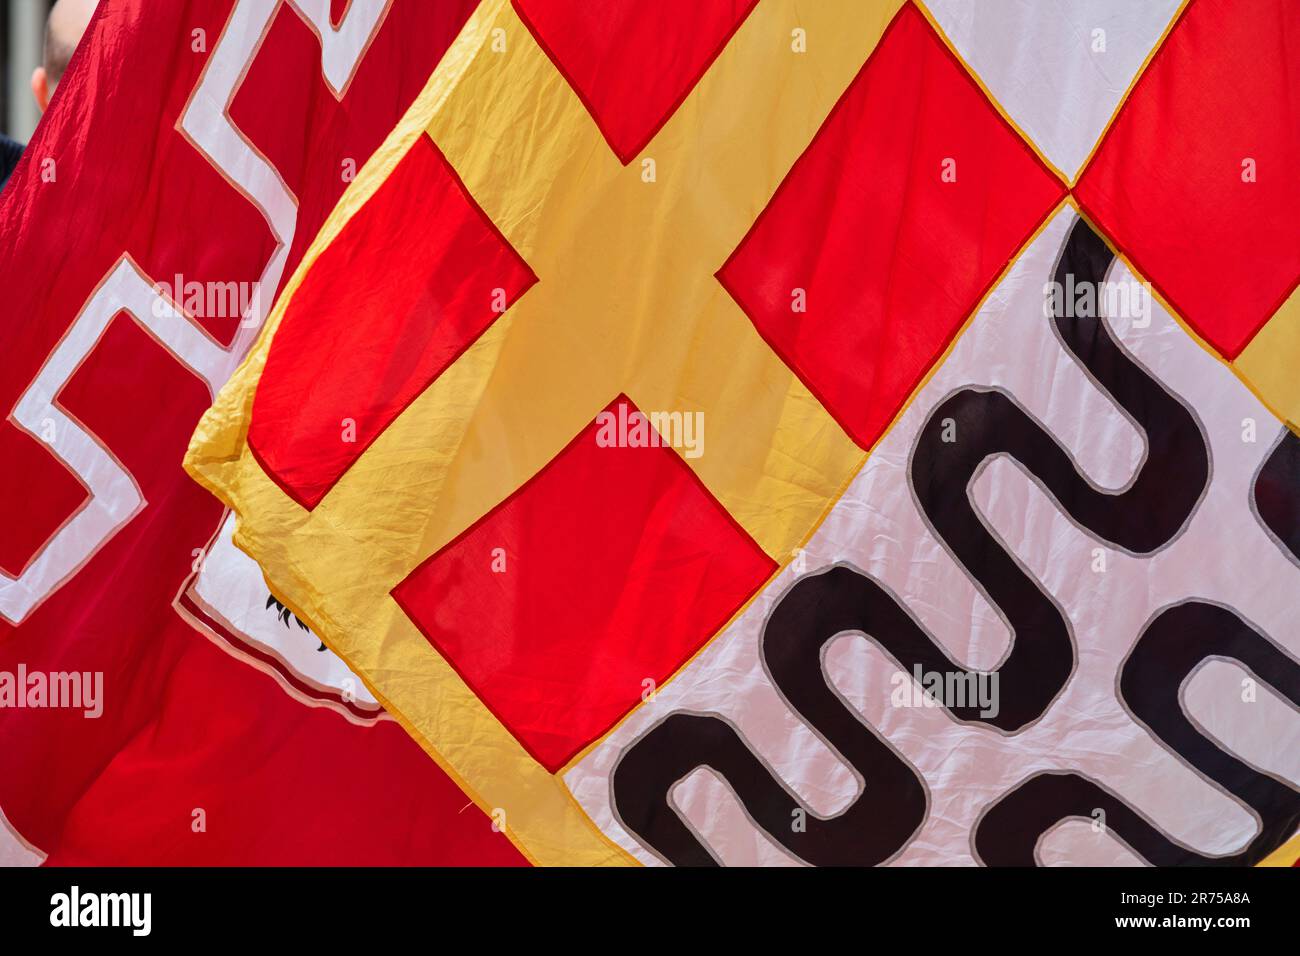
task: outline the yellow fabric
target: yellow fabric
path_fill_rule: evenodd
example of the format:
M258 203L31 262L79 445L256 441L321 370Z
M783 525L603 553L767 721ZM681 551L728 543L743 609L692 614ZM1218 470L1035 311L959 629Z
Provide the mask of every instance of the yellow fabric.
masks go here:
M1294 867L1300 859L1300 834L1298 834L1259 863L1258 866L1275 867Z
M1256 335L1233 363L1235 369L1267 405L1295 431L1300 432L1300 370L1296 367L1300 359L1300 288L1294 290L1279 310Z
M645 182L640 158L622 167L572 90L504 0L490 0L477 10L411 110L350 187L286 288L255 347L199 425L185 467L240 514L236 544L260 560L277 592L356 671L384 705L486 812L504 811L505 833L536 863L586 865L632 862L588 821L561 781L532 760L394 604L388 592L423 560L512 493L547 462L620 391L642 408L701 410L708 424L708 454L687 461L712 493L777 563L786 564L856 471L865 456L760 337L713 275L733 250L876 44L900 0L770 0L758 5L708 72L642 155L655 163L655 181ZM541 279L385 431L311 513L298 507L262 472L245 445L252 397L276 327L307 270L426 129L479 203ZM806 30L818 54L775 57L797 26ZM721 135L706 120L715 114L732 118ZM504 31L505 52L493 52L497 29Z

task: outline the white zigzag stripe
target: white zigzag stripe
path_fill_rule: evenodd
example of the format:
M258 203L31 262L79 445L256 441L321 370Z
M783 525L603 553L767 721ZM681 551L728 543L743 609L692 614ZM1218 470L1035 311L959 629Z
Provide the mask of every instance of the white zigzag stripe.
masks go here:
M67 581L147 504L134 478L93 435L56 406L54 399L99 341L113 317L124 310L215 393L233 371L256 336L271 304L256 296L229 349L219 345L194 320L155 292L155 283L124 255L109 271L16 406L10 418L74 472L92 495L89 502L56 532L18 578L0 572L0 615L16 625ZM354 0L337 31L330 25L328 0L239 0L178 124L183 135L263 214L278 243L260 278L261 288L275 289L280 282L297 225L297 201L273 168L234 127L227 110L282 3L288 3L322 41L322 73L335 96L341 96L388 9L390 0Z

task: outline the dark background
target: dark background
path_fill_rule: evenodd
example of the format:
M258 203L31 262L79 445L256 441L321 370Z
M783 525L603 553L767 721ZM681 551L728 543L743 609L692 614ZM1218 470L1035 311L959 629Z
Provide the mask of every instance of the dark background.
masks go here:
M0 131L22 142L28 141L39 115L29 89L30 72L41 62L45 19L54 0L0 0Z

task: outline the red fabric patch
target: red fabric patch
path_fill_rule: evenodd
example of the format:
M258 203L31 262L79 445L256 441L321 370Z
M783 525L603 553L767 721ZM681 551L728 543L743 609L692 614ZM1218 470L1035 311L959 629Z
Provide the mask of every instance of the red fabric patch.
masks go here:
M298 503L311 510L391 422L499 316L493 307L497 289L504 290L504 303L513 303L537 278L475 203L431 139L422 135L380 188L318 258L292 300L275 335L256 393L248 444L265 471Z
M541 764L554 773L640 701L647 677L659 685L680 667L775 570L775 564L709 494L678 454L668 447L601 446L603 413L526 485L421 565L392 591L396 601L482 700ZM622 397L606 409L615 419L636 409ZM494 571L494 560L503 555L506 570Z
M597 6L578 0L514 0L515 10L583 102L615 154L626 166L667 122L754 7L758 0L655 0L604 0Z
M0 426L0 460L5 464L0 470L0 502L23 502L23 507L14 509L12 518L6 517L3 533L0 537L0 570L16 578L27 566L53 534L75 515L89 499L89 494L75 474L50 454L48 449L29 434L8 422ZM39 498L31 498L33 476L39 476L41 491Z
M307 707L285 694L275 682L191 631L191 647L168 667L167 692L150 703L150 718L93 778L93 786L70 810L46 865L206 865L391 866L410 865L523 866L527 860L394 720L362 729L328 709ZM46 711L36 713L31 723L60 721L41 732L83 736L97 731L78 711ZM130 692L119 677L105 677L106 707L123 706L116 698ZM206 831L195 833L191 827L196 807L206 811ZM49 770L64 769L62 760L46 759Z
M1064 195L1064 187L1001 117L912 5L904 7L748 234L717 275L761 333L861 447L870 449L1007 263ZM797 288L806 292L806 312L795 312ZM943 180L947 160L954 161L955 182Z
M1236 357L1293 290L1300 276L1300 177L1300 23L1293 0L1260 0L1246 9L1225 0L1200 0L1191 4L1141 78L1075 190L1083 209L1110 235L1138 269L1203 338L1229 359ZM1243 161L1253 159L1255 182L1243 182Z

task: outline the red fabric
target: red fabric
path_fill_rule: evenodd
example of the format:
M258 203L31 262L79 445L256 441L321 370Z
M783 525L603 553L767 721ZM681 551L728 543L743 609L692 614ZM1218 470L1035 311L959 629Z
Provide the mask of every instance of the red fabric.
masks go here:
M230 656L179 618L171 605L193 559L217 528L223 509L180 470L181 453L208 398L202 384L127 317L118 317L64 390L60 400L132 474L148 504L90 562L15 628L0 620L0 669L104 671L105 710L97 721L71 710L0 709L0 808L20 833L60 863L523 862L519 855L435 764L391 721L365 728L289 697L273 678ZM273 238L262 216L176 129L177 120L230 15L233 0L118 0L103 4L0 206L0 284L7 302L0 334L0 410L11 410L105 274L126 251L154 280L255 281L272 250ZM285 277L345 186L343 159L365 160L412 101L474 3L396 0L341 102L319 83L321 47L304 23L284 6L233 107L254 146L275 160L299 200L297 237ZM0 449L20 448L21 473L8 473L1 502L5 569L18 571L81 499L60 462L4 421ZM234 336L235 318L207 318L204 322L222 342ZM207 810L207 833L191 831L193 809ZM39 181L44 159L56 160L56 182ZM192 51L193 30L206 34L207 52Z
M611 148L625 165L637 156L679 106L753 8L758 0L658 0L650 4L637 0L602 0L597 17L590 6L580 0L514 0L514 7L592 115Z
M1064 195L1064 187L999 115L914 6L905 6L749 233L718 275L767 341L784 358L860 446L870 448L1004 267ZM955 160L955 182L942 181L946 159ZM796 288L806 292L806 312L794 311Z
M368 728L356 727L329 710L308 708L288 697L275 682L201 639L197 649L177 656L158 699L152 702L155 717L131 738L96 778L90 794L71 808L49 865L188 865L263 864L328 865L517 865L523 862L516 849L393 720ZM203 809L204 832L194 832L195 809Z
M278 328L256 394L248 444L267 473L301 505L312 509L381 432L499 316L493 302L495 290L502 290L502 306L515 301L537 279L475 203L430 138L422 135L389 177L314 264ZM341 440L344 421L355 423L354 440Z
M1198 333L1228 359L1235 358L1300 281L1300 129L1285 120L1300 99L1300 27L1293 0L1259 0L1245 8L1228 0L1194 0L1140 79L1075 190L1085 210ZM1255 160L1255 182L1243 182L1243 160Z
M599 417L525 486L415 570L392 592L395 599L439 651L538 761L554 773L640 701L647 678L659 685L690 657L775 570L775 563L734 522L672 448L601 446ZM625 399L608 406L614 414L636 412Z
M30 558L67 518L81 507L88 497L86 490L76 476L51 461L48 451L29 434L5 423L0 424L0 502L13 502L30 493L33 475L40 476L42 488L39 500L27 504L36 506L36 510L26 513L22 522L7 522L0 538L0 571L14 577L23 570Z

